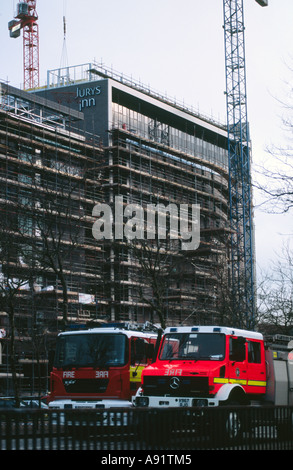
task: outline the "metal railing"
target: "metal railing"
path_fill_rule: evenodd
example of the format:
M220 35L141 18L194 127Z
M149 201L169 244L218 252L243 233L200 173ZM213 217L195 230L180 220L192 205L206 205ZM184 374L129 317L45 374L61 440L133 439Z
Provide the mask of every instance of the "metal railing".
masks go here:
M32 409L0 410L0 450L150 450L192 450L211 449L268 450L293 450L293 407L275 407L241 407L154 409L133 408L104 410L100 409L93 410L85 409L72 410Z

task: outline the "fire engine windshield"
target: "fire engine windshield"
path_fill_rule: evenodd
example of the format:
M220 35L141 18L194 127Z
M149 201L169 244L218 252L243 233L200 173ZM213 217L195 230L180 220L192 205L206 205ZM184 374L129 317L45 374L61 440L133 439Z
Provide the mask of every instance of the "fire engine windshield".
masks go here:
M122 334L74 334L70 335L62 335L58 338L54 363L55 367L65 369L67 368L96 367L100 368L105 367L123 366L127 361L126 349L127 345L126 336Z
M201 333L172 333L165 335L159 357L160 360L179 360L183 359L190 360L223 360L225 356L225 334Z

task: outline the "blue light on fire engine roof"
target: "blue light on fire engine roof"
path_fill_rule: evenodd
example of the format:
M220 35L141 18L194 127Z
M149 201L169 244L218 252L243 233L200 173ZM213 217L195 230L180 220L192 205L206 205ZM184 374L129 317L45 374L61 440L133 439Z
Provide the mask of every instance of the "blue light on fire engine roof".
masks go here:
M212 329L214 330L212 331L217 332L221 332L221 328L217 327L216 327Z
M176 332L177 330L177 328L170 328L170 332Z

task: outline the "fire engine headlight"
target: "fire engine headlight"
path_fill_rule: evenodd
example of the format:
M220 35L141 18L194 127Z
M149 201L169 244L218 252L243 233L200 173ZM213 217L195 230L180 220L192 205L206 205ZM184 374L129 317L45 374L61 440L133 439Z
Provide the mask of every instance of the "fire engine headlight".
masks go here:
M142 397L144 396L140 397L138 397L140 396L136 397L135 402L136 406L141 407L147 407L149 404L149 398L147 397Z

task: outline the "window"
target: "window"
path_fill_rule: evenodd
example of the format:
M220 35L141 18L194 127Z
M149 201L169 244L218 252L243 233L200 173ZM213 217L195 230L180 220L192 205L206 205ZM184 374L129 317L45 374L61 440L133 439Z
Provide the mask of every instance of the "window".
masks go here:
M251 363L261 363L261 351L260 344L259 342L255 342L249 341L248 344L248 362Z
M222 360L225 356L225 335L221 334L205 333L171 333L165 335L160 354L160 360L175 360L179 359L208 360Z
M107 334L83 333L81 334L75 334L61 335L57 342L56 354L54 363L55 367L61 367L65 368L74 367L89 367L100 368L114 366L122 366L127 362L126 345L126 336L122 334Z
M232 361L239 362L243 362L245 359L245 338L230 338L229 347L229 359Z
M147 364L147 345L142 338L132 338L131 341L131 365L143 364Z

